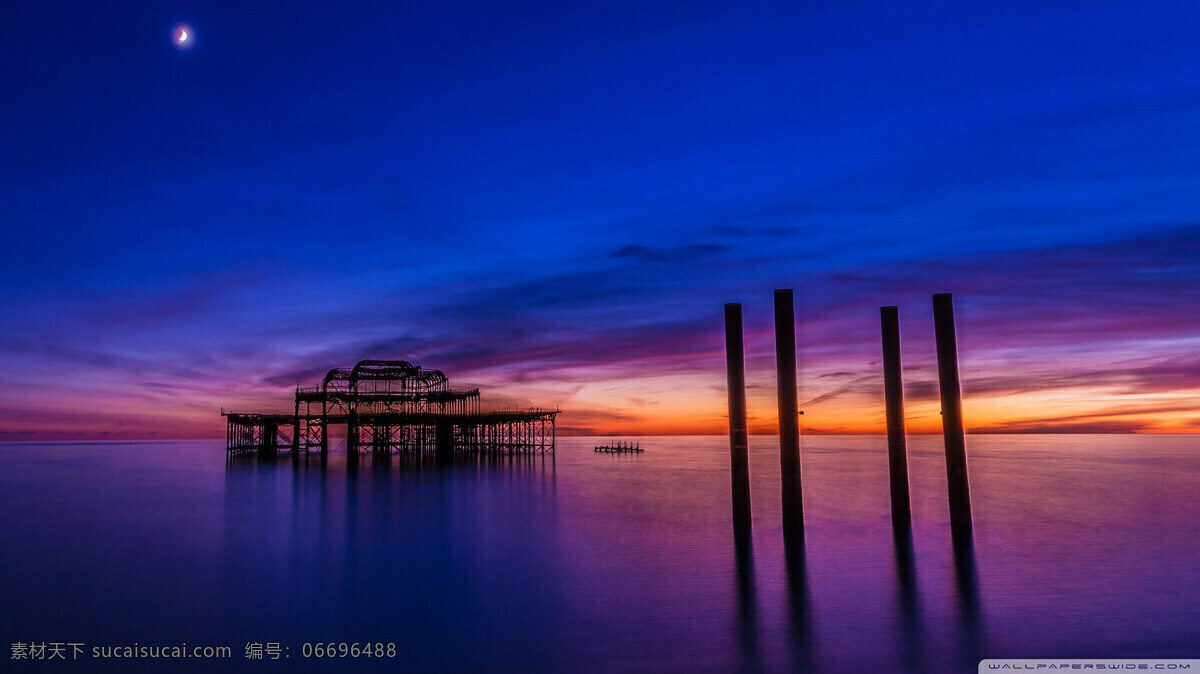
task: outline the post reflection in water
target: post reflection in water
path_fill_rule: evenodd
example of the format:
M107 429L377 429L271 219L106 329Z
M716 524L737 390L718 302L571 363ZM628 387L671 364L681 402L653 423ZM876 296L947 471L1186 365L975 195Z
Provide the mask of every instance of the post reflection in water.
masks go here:
M790 631L795 663L795 670L804 672L817 671L813 633L812 616L807 570L806 548L802 530L789 537L784 546L785 558L785 569L789 603Z
M900 653L907 670L916 672L923 671L923 656L921 641L915 557L911 527L902 524L893 528L894 552L896 568L896 581L900 628Z
M734 535L736 565L737 607L738 631L743 654L743 661L749 669L755 670L759 652L758 633L757 596L755 584L755 574L751 531L749 527L739 526L735 522Z
M803 532L795 536L790 536L784 550L789 627L788 634L791 647L794 671L815 672L818 668L814 645L814 638L805 546ZM758 671L765 665L760 638L759 600L751 531L747 527L734 527L734 546L736 565L737 613L737 629L741 647L743 668L750 671Z
M953 554L957 595L959 606L961 637L961 659L964 664L976 664L983 657L983 634L980 601L973 534L972 529L968 527L956 527L952 534Z

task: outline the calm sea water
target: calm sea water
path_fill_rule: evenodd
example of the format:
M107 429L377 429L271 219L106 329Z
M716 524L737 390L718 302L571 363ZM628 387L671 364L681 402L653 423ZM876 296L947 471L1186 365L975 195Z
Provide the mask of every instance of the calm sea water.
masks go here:
M915 522L911 540L895 540L890 523L884 437L805 437L803 449L807 543L802 558L784 559L776 438L751 437L754 543L747 555L735 550L730 514L727 439L720 437L637 438L648 451L639 457L593 454L594 438L561 438L554 460L438 468L364 466L348 475L342 455L328 462L226 465L221 443L1 445L0 635L5 643L84 643L85 654L72 663L20 662L3 655L2 671L623 671L973 672L981 657L1200 657L1200 438L1189 436L968 436L976 525L973 549L956 551L951 543L940 437L909 438ZM92 659L92 647L177 644L231 646L230 660L115 661ZM395 643L395 659L305 659L305 642ZM246 643L280 644L280 661L246 660Z

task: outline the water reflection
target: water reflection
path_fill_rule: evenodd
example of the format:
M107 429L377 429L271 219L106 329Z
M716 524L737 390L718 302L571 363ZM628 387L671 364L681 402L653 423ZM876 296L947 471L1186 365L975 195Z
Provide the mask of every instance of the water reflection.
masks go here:
M427 467L460 470L466 467L506 468L520 470L531 468L546 469L552 474L555 468L555 454L526 454L496 455L474 454L456 457L453 461L434 462L430 456L419 453L373 452L361 452L342 455L337 463L348 473L355 473L368 461L371 469L386 473L393 467L413 469ZM283 466L284 458L290 459L293 468L306 470L314 468L329 469L329 454L314 452L275 454L226 454L226 468L232 471L254 472L259 467ZM615 459L630 459L627 457L613 455Z
M911 526L901 525L893 528L894 554L896 570L896 582L900 624L900 640L899 651L908 671L923 671L923 655L921 647L921 640L915 557Z
M744 662L750 670L756 670L759 656L758 631L758 613L752 538L749 526L735 526L734 533L736 568L738 630Z
M222 464L224 448L214 444L3 447L0 497L12 553L0 556L0 570L10 580L0 621L12 640L69 638L100 643L142 640L236 643L254 640L396 640L413 671L797 671L926 673L972 671L984 655L1176 657L1194 643L1200 610L1186 599L1200 592L1200 575L1189 561L1200 557L1200 469L1194 438L1092 438L1088 454L1042 441L1003 436L974 463L979 539L955 538L944 514L944 454L936 437L912 455L917 512L911 534L891 530L878 438L830 438L828 451L813 451L805 548L784 547L775 489L760 488L755 542L733 540L727 491L729 468L723 438L661 440L662 449L630 460L596 456L587 440L561 444L557 462L502 459L420 467L395 454L386 470L375 470L369 457L348 477L345 452L261 464L254 457ZM759 455L763 476L776 468L773 450ZM329 664L291 661L295 671L323 671Z
M812 612L809 587L805 542L802 530L786 540L784 544L786 584L787 584L791 639L796 670L805 672L816 671L816 658L814 646Z
M961 659L964 665L977 663L983 656L983 636L978 579L977 575L973 532L970 527L954 528L952 534L953 556L955 571L955 578L961 633Z
M393 456L390 451L377 451L371 453L372 457L371 461L373 470L378 473L387 474L390 470Z

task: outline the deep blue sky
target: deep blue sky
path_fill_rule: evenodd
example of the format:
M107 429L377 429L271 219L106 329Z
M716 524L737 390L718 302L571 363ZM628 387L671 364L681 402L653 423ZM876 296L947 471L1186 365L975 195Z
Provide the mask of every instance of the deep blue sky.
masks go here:
M445 370L455 382L485 387L485 401L563 406L565 426L585 430L719 431L723 423L721 303L745 301L757 423L771 425L770 290L798 288L806 421L815 430L859 430L880 425L877 306L900 304L913 411L930 418L929 292L950 291L957 296L970 425L983 430L1181 430L1197 423L1200 142L1200 7L1188 2L1005 2L677 3L21 3L0 9L0 123L3 322L0 332L0 436L220 435L219 405L286 407L292 385L364 357L396 357ZM184 21L195 29L195 47L177 51L170 31Z

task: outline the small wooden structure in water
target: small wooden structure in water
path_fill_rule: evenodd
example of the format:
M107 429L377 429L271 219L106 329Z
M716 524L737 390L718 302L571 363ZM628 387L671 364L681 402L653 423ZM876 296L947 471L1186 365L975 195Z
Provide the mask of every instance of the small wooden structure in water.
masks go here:
M298 456L316 450L324 457L329 453L330 426L345 425L347 456L354 462L363 450L387 457L394 453L418 455L433 454L440 460L462 455L554 454L555 444L555 419L560 410L534 409L505 411L480 411L479 389L452 390L445 375L439 370L426 370L405 361L363 360L351 368L332 368L316 388L296 388L293 414L221 412L227 419L227 455L232 456L254 453L271 458L282 451Z
M601 445L596 445L593 452L612 453L642 453L645 451L640 447L640 443L618 442Z

